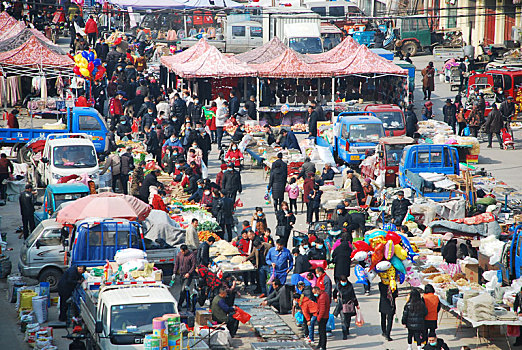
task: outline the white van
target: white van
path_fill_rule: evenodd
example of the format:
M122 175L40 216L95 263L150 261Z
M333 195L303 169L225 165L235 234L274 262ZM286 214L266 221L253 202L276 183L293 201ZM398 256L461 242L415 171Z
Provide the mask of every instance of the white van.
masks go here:
M56 184L60 178L74 174L80 176L86 173L95 183L97 187L99 183L99 166L95 147L89 135L85 134L50 134L47 138L41 159L36 163L33 159L33 164L36 164L36 169L35 179L37 183L47 185L52 184Z

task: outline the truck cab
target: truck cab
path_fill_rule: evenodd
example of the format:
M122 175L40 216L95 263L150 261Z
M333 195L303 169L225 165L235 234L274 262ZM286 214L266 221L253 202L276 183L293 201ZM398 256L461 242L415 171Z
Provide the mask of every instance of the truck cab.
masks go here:
M334 139L332 145L334 157L345 162L350 165L358 166L366 156L368 150L373 150L378 143L379 139L384 136L384 131L382 122L371 112L343 112L338 115L333 128ZM318 136L317 143L320 146L330 146L326 140Z
M368 104L363 110L371 112L378 118L382 121L384 129L386 136L402 136L406 134L406 123L404 115L401 109L397 105L387 104Z
M36 164L36 169L35 179L38 184L42 183L46 185L55 184L63 177L71 175L78 175L87 174L98 186L99 182L99 166L95 147L89 136L85 134L52 134L47 136L45 147L43 151L41 159Z
M151 282L147 281L127 283L125 281L103 286L99 283L89 283L85 282L74 290L72 298L89 333L90 340L96 344L96 348L108 350L113 349L145 349L143 345L145 335L152 333L153 319L168 314L178 314L177 302L167 287L159 282Z
M242 22L237 22L227 23L226 40L226 53L241 53L263 45L263 28L261 23L254 21L244 21Z
M37 225L42 221L48 219L57 209L61 204L84 197L90 194L90 190L87 185L79 183L74 183L70 184L67 183L63 184L53 184L47 186L44 194L43 201L42 210L34 212L35 222Z
M435 200L442 200L447 199L452 195L447 191L429 192L424 188L422 178L418 175L421 173L435 173L447 175L459 175L459 159L457 149L449 145L421 144L405 146L399 166L399 181L400 187L406 188L406 187L414 189L417 195L428 197Z
M311 23L287 23L284 27L284 43L289 46L293 50L302 54L318 54L324 52L319 25Z
M482 90L488 89L492 89L492 92L499 88L503 89L505 97L510 96L517 98L517 91L520 86L522 86L522 68L513 68L511 69L494 69L485 71L484 73L474 74L469 77L468 88L468 95L477 87Z

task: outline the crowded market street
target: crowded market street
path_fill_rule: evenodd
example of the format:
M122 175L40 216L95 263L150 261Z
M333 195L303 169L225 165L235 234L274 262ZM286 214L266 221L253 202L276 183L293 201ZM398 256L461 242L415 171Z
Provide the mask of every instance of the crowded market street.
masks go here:
M402 52L384 50L377 31L369 48L348 34L335 47L314 52L292 46L300 38L274 38L238 51L220 45L213 26L195 31L197 13L191 13L191 31L184 37L187 27L153 38L144 20L139 27L131 5L118 4L126 15L106 15L118 7L89 8L83 17L71 14L69 36L47 37L41 15L9 6L0 15L0 100L4 116L0 123L0 308L5 311L0 327L0 348L70 349L79 343L90 349L159 349L453 349L516 349L522 345L522 239L522 176L522 126L517 117L522 109L522 86L483 87L468 64L465 47L452 63L425 51L401 61ZM469 92L452 89L450 69L469 79ZM255 16L248 16L244 29L255 38ZM243 11L242 5L222 3L221 9ZM146 19L148 3L136 9ZM178 12L180 4L164 5ZM202 6L219 12L217 4ZM126 35L131 25L136 35Z

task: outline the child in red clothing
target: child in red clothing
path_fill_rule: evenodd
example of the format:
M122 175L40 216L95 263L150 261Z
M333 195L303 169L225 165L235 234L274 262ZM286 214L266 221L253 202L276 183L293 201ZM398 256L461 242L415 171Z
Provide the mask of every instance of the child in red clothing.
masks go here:
M217 106L216 102L212 102L209 111L213 112L212 113L210 118L207 114L207 117L206 124L209 128L211 135L212 143L216 143L217 136L216 117L217 110Z

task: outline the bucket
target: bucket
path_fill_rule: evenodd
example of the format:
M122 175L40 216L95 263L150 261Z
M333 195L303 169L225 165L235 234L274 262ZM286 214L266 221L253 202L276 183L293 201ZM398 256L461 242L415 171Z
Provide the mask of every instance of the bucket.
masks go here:
M149 334L145 336L144 341L144 350L160 350L161 340L160 338L154 335L150 334Z

